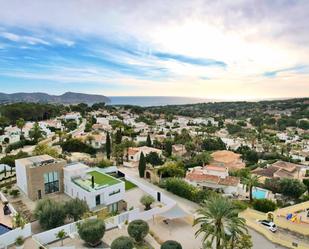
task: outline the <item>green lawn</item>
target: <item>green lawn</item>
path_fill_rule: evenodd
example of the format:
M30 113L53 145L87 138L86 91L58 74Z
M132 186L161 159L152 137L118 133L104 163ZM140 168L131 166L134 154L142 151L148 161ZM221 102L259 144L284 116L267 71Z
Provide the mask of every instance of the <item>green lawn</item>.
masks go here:
M94 182L100 186L107 185L111 186L112 185L119 183L119 181L118 180L113 178L109 176L96 171L92 171L87 173L90 174L88 175L94 176Z
M127 180L123 179L121 180L125 182L125 189L126 191L134 188L137 187L135 184Z

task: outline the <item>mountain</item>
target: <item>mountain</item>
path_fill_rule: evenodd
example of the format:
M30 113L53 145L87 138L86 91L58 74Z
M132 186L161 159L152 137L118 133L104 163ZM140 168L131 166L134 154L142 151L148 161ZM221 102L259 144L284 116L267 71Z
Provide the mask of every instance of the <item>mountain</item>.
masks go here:
M13 94L0 93L0 104L7 103L25 102L44 103L67 104L72 104L85 103L91 105L94 103L101 103L99 102L109 103L110 99L107 97L102 95L88 94L69 92L67 92L61 95L50 95L45 93L37 92L32 93L11 93Z

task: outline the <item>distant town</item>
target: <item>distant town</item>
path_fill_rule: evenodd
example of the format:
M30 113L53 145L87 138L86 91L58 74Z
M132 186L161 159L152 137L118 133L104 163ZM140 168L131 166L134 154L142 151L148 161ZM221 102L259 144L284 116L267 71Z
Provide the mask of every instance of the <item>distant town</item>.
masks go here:
M143 107L132 105L107 105L103 102L91 104L58 104L23 102L1 104L0 112L0 248L78 248L145 249L204 249L299 248L304 249L309 247L309 98L253 102L223 102Z

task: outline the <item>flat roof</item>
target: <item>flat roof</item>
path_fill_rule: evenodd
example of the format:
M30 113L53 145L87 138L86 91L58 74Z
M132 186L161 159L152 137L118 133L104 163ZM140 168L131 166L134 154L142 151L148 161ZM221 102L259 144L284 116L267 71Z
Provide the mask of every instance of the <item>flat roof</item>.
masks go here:
M121 183L122 181L115 178L104 173L100 172L96 170L93 170L86 173L86 178L77 178L73 179L73 183L74 182L82 188L90 192L91 191L95 191L101 189L117 184ZM94 189L92 186L92 175L94 178Z
M64 160L60 159L56 159L48 155L37 155L39 156L35 156L19 159L15 160L25 166L41 166L45 164L46 164L56 163Z

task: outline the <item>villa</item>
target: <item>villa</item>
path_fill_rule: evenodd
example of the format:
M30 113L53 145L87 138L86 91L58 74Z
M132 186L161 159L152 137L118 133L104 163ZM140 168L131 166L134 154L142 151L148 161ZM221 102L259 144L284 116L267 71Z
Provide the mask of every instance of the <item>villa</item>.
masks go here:
M132 147L128 148L127 155L124 156L125 161L124 161L123 165L126 167L137 167L139 162L141 153L143 153L145 157L146 156L150 153L152 152L156 152L160 157L162 154L162 150L150 147L144 146L140 147Z
M172 153L173 155L182 156L185 154L186 154L187 151L186 150L185 145L181 144L174 144L176 145L172 145Z
M86 201L88 205L90 210L96 210L107 207L110 212L114 212L123 210L126 206L124 200L123 202L125 191L125 183L122 181L104 173L98 168L91 168L81 163L74 163L72 164L68 164L64 169L64 192L68 195L73 198L77 198Z
M211 154L212 158L211 164L217 166L228 168L228 170L238 170L244 168L245 168L245 163L242 161L241 156L240 154L235 153L231 151L223 150L214 152Z
M56 159L48 155L39 155L41 156L36 156L15 160L16 175L17 185L20 190L30 199L34 201L45 197L46 195L57 192L63 192L63 168L67 162L62 159Z
M203 167L196 167L189 169L186 175L185 180L189 183L195 186L198 186L203 188L220 189L226 194L233 194L237 195L246 193L242 184L240 184L240 177L229 176L228 169L223 167L211 165L207 165Z
M283 161L278 161L265 168L258 168L252 171L252 173L256 175L261 176L260 180L265 182L265 179L279 178L281 179L286 178L302 180L306 177L306 171L308 168L308 166L301 165Z

